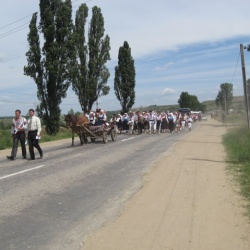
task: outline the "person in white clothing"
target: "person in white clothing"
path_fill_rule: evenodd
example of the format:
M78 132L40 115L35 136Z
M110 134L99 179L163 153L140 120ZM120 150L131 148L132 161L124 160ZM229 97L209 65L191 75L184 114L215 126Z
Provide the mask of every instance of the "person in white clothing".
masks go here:
M29 146L30 160L35 160L34 147L38 150L41 160L43 157L43 152L39 144L39 140L41 135L41 123L40 119L36 116L35 117L35 113L34 109L30 109L29 111L30 119L28 119L28 140Z
M156 116L153 111L150 110L147 119L149 123L149 131L150 135L152 131L154 134L155 130L156 118Z
M89 118L88 116L89 122L92 124L90 125L95 125L96 119L95 114L92 110L89 114Z
M134 125L135 119L134 112L130 112L128 118L129 133L130 134L132 135L134 130Z
M21 112L20 110L16 110L15 113L15 118L12 120L11 131L13 142L11 154L10 156L7 156L7 159L11 160L15 160L17 154L18 146L19 141L20 141L22 150L22 153L23 159L26 159L26 153L25 136L26 138L25 132L27 128L27 123L26 118L25 118L21 116Z
M187 121L188 125L189 132L190 130L191 132L193 120L191 116L190 115Z
M161 132L162 117L160 112L157 113L156 122L156 129L158 132L159 135Z

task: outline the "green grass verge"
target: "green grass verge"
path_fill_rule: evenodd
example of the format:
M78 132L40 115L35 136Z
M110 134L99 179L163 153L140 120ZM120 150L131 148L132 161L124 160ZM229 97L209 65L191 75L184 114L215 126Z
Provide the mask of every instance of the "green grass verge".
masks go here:
M237 179L239 181L242 195L248 200L248 207L247 205L248 213L250 217L250 131L245 127L239 128L231 130L223 136L223 142L225 146L227 153L227 158L230 163L230 169L234 172Z
M0 150L7 149L7 148L11 148L12 146L12 137L10 131L10 129L6 130L0 130Z
M43 142L54 141L62 139L71 138L72 133L71 130L72 129L60 128L59 132L54 136L47 135L45 131L42 131L41 136L42 134L41 142L40 140L41 144ZM0 130L0 150L2 150L7 149L12 147L12 137L10 131L10 129L6 130Z
M72 130L71 129L63 128L61 127L59 131L56 135L53 136L47 135L45 131L42 131L41 136L41 143L44 142L53 141L62 139L71 138L72 134Z

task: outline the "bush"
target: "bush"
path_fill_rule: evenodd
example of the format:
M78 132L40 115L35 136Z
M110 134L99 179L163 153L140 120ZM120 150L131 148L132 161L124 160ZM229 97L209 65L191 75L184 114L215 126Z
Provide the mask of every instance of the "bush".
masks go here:
M250 133L247 128L237 128L239 129L232 130L227 133L224 137L224 143L229 154L228 156L230 161L234 162L236 164L243 164L249 162L250 162Z
M232 168L237 174L238 181L240 182L242 194L249 200L249 207L248 205L249 213L249 217L250 215L250 133L248 129L246 128L240 128L233 130L229 131L225 136L224 134L223 140L227 153L227 157L229 161L229 162L233 163L231 165Z
M1 137L0 144L0 150L7 149L7 148L11 148L12 146L12 137L10 131L11 130L0 130L0 139Z
M0 118L0 130L5 130L10 129L11 121L10 119Z
M52 141L63 139L70 138L72 134L71 129L61 128L60 127L59 133L54 136L47 135L44 129L42 130L41 135L41 142ZM0 130L0 139L1 137L0 144L0 150L1 150L13 147L12 146L12 137L10 131L10 129L6 130Z

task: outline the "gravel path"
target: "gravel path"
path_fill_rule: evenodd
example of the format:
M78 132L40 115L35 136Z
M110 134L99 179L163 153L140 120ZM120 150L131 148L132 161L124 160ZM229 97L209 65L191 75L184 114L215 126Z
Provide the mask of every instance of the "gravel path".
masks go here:
M99 250L145 250L149 249L180 250L250 250L250 229L249 220L244 214L244 199L237 194L238 187L226 171L225 152L222 143L222 135L226 132L226 128L213 119L206 122L202 122L199 128L191 132L182 140L176 143L173 149L165 153L164 157L157 162L150 173L146 175L143 188L135 194L133 198L128 201L120 216L87 238L84 243L84 249Z

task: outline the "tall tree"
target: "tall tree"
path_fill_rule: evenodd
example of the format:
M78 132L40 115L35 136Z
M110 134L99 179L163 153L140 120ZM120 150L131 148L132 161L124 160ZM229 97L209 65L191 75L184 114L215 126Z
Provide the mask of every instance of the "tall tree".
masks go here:
M24 67L24 74L33 78L37 86L37 96L40 103L37 107L37 111L42 118L45 125L47 133L51 135L55 134L59 131L60 121L60 115L61 111L59 106L62 101L62 99L66 97L66 93L70 83L69 80L69 70L71 69L70 64L72 64L71 56L73 52L72 33L72 9L71 0L40 0L40 22L38 27L37 24L37 13L33 14L30 24L30 31L28 35L29 51L26 53L28 65ZM42 49L40 46L39 32L43 34L44 43Z
M189 96L188 92L182 92L178 101L178 102L180 106L180 108L191 108L189 107L190 99L190 94Z
M131 49L127 41L125 41L122 47L119 48L118 60L118 64L115 68L114 88L115 94L117 98L120 102L122 108L122 112L124 113L128 112L130 108L134 105L135 99L135 82L136 84L135 77L136 73L133 58L131 54Z
M104 36L105 29L104 28L104 19L100 8L95 6L92 10L92 18L90 24L88 35L88 44L85 37L86 33L86 25L88 14L88 8L86 4L82 4L76 13L74 30L75 48L75 62L74 69L71 74L72 86L78 98L83 111L87 112L91 110L94 103L101 96L108 95L110 88L107 84L108 79L110 75L108 69L105 65L110 58L110 40L108 35Z
M220 91L219 91L217 96L215 102L217 105L217 106L221 106L221 107L225 112L227 115L228 111L228 110L233 99L233 84L229 83L222 83L220 86Z
M201 110L202 106L200 102L198 100L197 96L193 95L191 95L187 92L182 92L178 101L178 102L180 106L180 108L189 108L194 111L198 111Z

